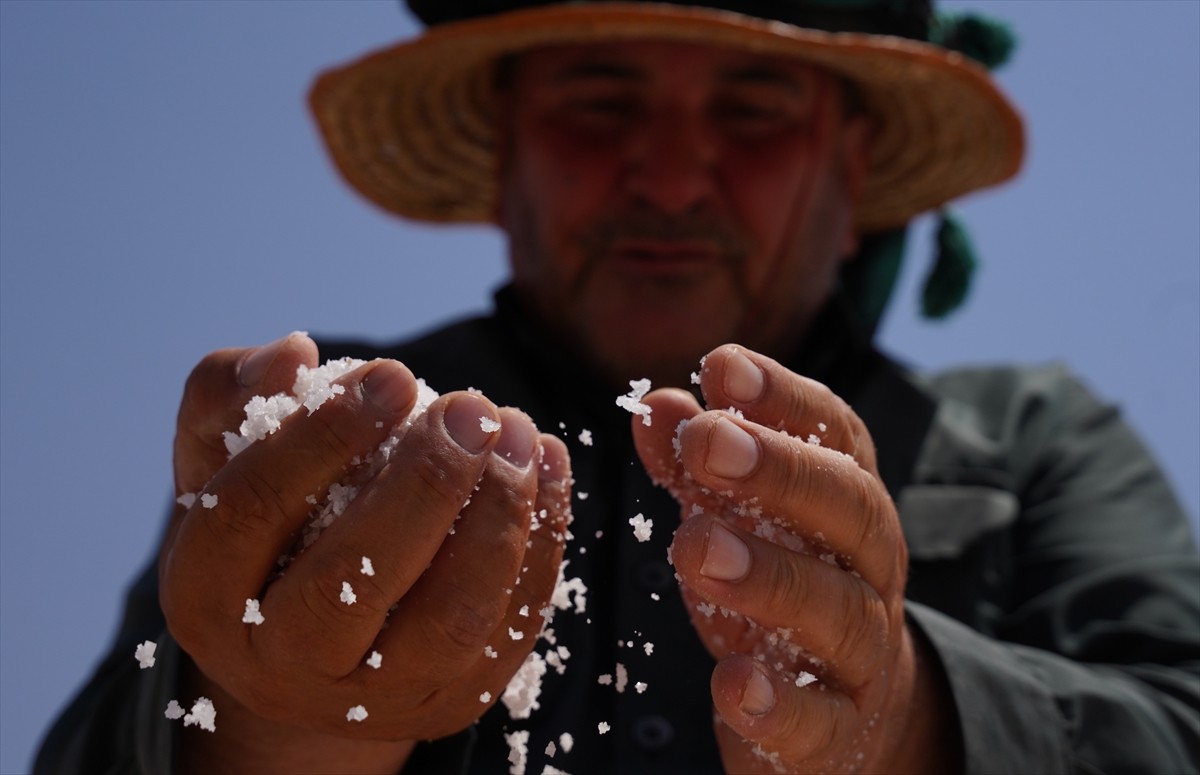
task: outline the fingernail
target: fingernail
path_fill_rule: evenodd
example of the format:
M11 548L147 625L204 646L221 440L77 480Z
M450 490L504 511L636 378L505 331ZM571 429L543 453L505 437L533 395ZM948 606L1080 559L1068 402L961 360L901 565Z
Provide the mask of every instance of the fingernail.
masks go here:
M484 428L500 421L495 409L484 399L472 393L465 393L452 397L443 413L443 423L449 436L463 449L473 454L484 450L495 431Z
M705 556L699 572L709 578L720 580L736 580L744 578L748 574L751 563L751 555L747 545L729 530L720 524L714 522L709 531Z
M508 412L503 418L499 440L492 452L519 469L524 469L529 463L532 458L537 439L537 430L529 419L515 412Z
M398 414L407 411L415 402L416 395L415 382L407 368L393 361L381 360L365 377L362 384L365 395L372 403L386 412Z
M733 479L744 477L754 470L758 462L759 453L757 443L754 438L739 426L725 417L719 418L710 438L709 451L704 465L708 472L721 477Z
M245 387L252 387L258 384L265 376L270 366L281 350L283 345L291 335L289 335L254 350L242 361L238 371L238 382Z
M740 706L741 710L748 715L760 716L770 711L774 704L775 695L772 683L760 670L754 669L744 685Z
M757 400L762 394L764 383L764 375L761 369L745 355L740 352L735 352L726 362L723 384L724 390L727 396L737 402L748 403Z

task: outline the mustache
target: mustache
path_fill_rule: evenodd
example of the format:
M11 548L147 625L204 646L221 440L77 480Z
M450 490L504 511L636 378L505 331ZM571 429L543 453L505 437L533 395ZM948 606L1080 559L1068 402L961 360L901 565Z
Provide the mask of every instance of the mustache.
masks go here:
M598 221L579 236L580 245L589 263L600 260L620 241L644 239L656 241L698 243L711 246L717 253L730 262L740 262L747 252L746 241L739 229L712 216L692 213L671 215L645 210L639 210L609 217Z

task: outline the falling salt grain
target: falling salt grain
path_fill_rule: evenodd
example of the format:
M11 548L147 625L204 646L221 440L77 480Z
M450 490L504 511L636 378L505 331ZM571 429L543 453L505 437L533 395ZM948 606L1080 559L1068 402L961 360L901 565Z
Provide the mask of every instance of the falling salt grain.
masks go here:
M610 725L606 722L598 722L597 728L600 735L603 735L610 731Z
M635 683L635 689L638 694L644 693L648 686L645 682L640 681Z
M218 496L214 494L207 494L207 493L200 496L201 505L206 509L212 509L216 507L218 503Z
M361 574L368 576L374 576L375 573L372 562L368 557L364 556L362 557Z
M135 647L135 657L139 664L139 669L145 669L153 667L155 663L156 642L147 640Z
M512 640L516 641L520 640L524 638L524 633L516 630L511 627L508 630L509 636Z
M587 500L588 496L588 492L582 492L582 491L577 493L577 496L579 500L584 501L582 500Z
M485 704L490 702L492 697L491 693L485 690L479 697L479 701Z
M346 715L347 721L354 721L361 722L368 717L368 713L363 705L356 705L349 709Z
M654 648L654 644L650 642L646 642L643 647L645 654L649 657L653 652Z
M629 380L631 389L629 393L616 398L616 405L635 415L640 415L644 426L650 426L652 422L650 415L652 410L650 406L641 402L642 398L648 393L651 387L650 379Z
M180 495L177 499L177 503L181 505L186 509L190 509L194 504L197 497L196 493L187 492Z
M607 673L599 675L597 681L599 685L612 685L613 681L612 675Z
M616 683L615 688L618 693L624 693L626 687L628 682L628 673L625 665L621 663L616 663Z
M164 714L165 717L170 720L178 720L184 716L185 712L175 699L169 701Z
M559 738L559 745L564 753L568 753L572 750L574 742L573 737L570 733L562 733Z
M352 588L351 584L347 581L343 581L340 596L340 601L348 605L352 605L356 603L357 597Z
M585 446L593 446L592 432L588 429L583 429L578 436L578 440Z
M210 732L215 732L215 720L216 712L212 702L208 698L200 697L193 705L191 711L183 717L184 726L198 725L200 728Z
M241 622L257 625L261 625L265 620L260 611L260 602L256 599L246 599L245 608Z
M487 433L493 433L500 430L502 426L501 423L486 416L479 417L481 430Z
M630 519L629 523L634 529L634 536L640 542L647 542L651 537L653 524L653 520L646 519L640 512L635 517Z
M527 745L530 734L529 730L519 730L512 733L505 733L505 738L510 750L508 760L512 766L508 769L511 775L524 775L528 752Z
M375 669L381 669L382 655L379 651L373 651L366 661L367 665Z

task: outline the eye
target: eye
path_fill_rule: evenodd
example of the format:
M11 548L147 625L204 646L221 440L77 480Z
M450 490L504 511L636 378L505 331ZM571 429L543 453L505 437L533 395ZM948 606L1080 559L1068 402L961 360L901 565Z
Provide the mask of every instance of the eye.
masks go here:
M575 97L565 101L557 112L561 119L584 130L597 131L610 131L619 129L633 123L641 113L642 107L639 101L627 95L619 94L606 94Z

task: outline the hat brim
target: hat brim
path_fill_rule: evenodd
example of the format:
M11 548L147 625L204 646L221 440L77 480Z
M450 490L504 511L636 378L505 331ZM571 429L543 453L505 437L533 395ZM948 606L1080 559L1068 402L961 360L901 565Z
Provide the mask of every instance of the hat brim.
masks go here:
M853 33L829 33L722 11L645 3L592 3L550 5L436 26L417 39L387 48L320 75L311 90L309 103L336 167L354 188L383 209L407 218L437 222L482 222L492 220L497 189L495 126L495 66L503 57L540 47L614 41L657 40L710 44L810 62L853 81L877 126L857 226L865 233L894 227L967 193L1002 182L1017 173L1025 151L1022 118L982 67L954 52L901 38Z

